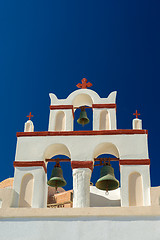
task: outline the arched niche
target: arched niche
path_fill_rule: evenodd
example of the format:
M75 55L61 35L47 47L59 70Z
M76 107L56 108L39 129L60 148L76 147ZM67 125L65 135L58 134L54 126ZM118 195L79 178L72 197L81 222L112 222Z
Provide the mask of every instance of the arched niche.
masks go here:
M84 105L88 106L92 106L93 102L92 98L87 94L82 93L78 95L74 98L72 103L74 107L75 107L86 106Z
M49 159L57 155L65 155L70 158L71 155L69 150L66 145L58 143L56 144L52 144L47 147L44 153L44 159Z
M128 185L129 201L129 206L143 206L143 193L142 178L141 174L137 172L134 172L130 174L128 180Z
M19 207L23 207L27 208L32 206L33 189L33 182L34 180L33 175L29 173L30 174L25 174L22 179L20 191L19 202Z
M113 144L109 142L105 142L103 143L99 143L101 144L97 145L95 149L94 148L93 158L95 158L102 154L109 154L113 155L118 158L119 158L119 152L116 146Z
M102 110L100 114L99 127L100 130L109 130L110 128L110 121L109 112L106 110Z
M64 131L65 129L65 113L63 111L59 111L56 116L55 127L55 131Z

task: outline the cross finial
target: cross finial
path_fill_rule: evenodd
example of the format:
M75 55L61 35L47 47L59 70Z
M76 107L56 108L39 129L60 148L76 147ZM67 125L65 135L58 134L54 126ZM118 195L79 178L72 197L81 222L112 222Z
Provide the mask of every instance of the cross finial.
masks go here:
M82 84L80 83L79 82L76 86L79 88L86 89L87 87L91 87L92 85L92 83L88 82L87 84L87 80L88 79L84 78L81 80Z
M139 118L137 117L141 114L140 113L139 114L137 110L135 111L137 112L132 114L136 116L136 118Z
M32 119L30 118L34 116L30 114L32 113L30 111L29 115L26 116L29 118L30 121Z

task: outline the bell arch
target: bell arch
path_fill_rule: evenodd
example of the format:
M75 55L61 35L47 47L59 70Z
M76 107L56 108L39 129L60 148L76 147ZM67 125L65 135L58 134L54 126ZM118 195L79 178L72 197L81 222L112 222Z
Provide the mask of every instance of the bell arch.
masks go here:
M70 158L71 156L71 155L70 151L66 145L59 143L54 143L56 144L52 144L47 147L44 152L44 159L49 159L57 155L65 155Z
M54 169L57 162L56 159L66 159L71 158L71 154L70 151L66 145L59 143L55 143L57 144L52 144L47 147L44 153L44 161L46 162L47 170L47 176L48 180L49 180L53 170ZM63 170L64 165L66 170L62 172L65 180L67 177L67 182L72 183L72 178L71 176L69 181L68 177L69 175L72 176L72 171L71 167L70 160L66 161L68 162L64 161L65 162L61 161L59 163L62 170ZM67 185L66 187L68 187ZM60 190L61 192L61 189Z
M109 142L105 142L98 144L95 148L93 154L93 159L99 160L100 162L101 163L97 165L97 162L95 162L96 167L94 169L94 173L96 177L97 181L96 184L95 184L98 189L105 190L105 189L112 190L117 189L119 186L119 174L120 174L118 166L119 151L115 145ZM101 180L105 175L106 172L113 176L111 178L110 176L106 182L106 179ZM106 185L108 180L109 185L106 189L105 187ZM113 161L111 163L109 159L113 159L118 161ZM91 181L94 181L92 178ZM117 174L117 178L116 180L116 176ZM102 160L105 159L107 160ZM99 183L100 181L100 185Z
M99 125L99 129L102 130L109 130L110 128L110 119L109 112L106 110L102 110L100 114Z
M21 182L20 192L19 201L19 207L27 207L27 208L32 206L33 190L33 183L34 179L32 174L30 173L28 173L24 175Z
M143 193L142 178L141 174L137 172L133 172L129 175L128 180L128 185L129 201L129 206L143 206Z
M55 131L64 131L65 129L65 118L66 120L65 113L63 111L59 111L56 115L55 126Z
M104 142L102 143L101 143L95 147L93 154L93 158L95 158L99 156L99 155L106 154L110 154L116 156L118 159L119 157L119 152L116 146L113 144L109 142Z
M84 93L80 93L82 94L79 94L76 96L75 97L72 102L72 103L74 107L78 107L87 105L88 106L92 106L93 102L92 97L91 99L90 95Z

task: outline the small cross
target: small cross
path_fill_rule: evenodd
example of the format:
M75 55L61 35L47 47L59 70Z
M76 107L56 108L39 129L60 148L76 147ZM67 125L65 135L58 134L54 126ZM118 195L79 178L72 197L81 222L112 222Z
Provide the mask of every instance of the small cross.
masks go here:
M30 121L32 116L33 118L33 115L31 115L31 111L27 117L29 118Z
M140 114L141 113L137 113L139 112L136 110L136 113L132 114L136 116L137 119Z
M76 86L79 88L86 89L87 87L91 87L92 85L92 83L88 82L87 84L87 80L88 79L84 78L81 80L82 84L80 83L79 82Z

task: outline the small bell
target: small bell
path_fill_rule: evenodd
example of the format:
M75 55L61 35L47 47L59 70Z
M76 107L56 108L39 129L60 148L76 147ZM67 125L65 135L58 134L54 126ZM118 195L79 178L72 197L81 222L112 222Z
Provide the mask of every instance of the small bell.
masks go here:
M63 177L63 172L59 164L59 163L55 165L52 171L52 172L51 176L47 183L49 186L54 187L56 188L56 192L57 192L57 188L60 187L62 187L66 185L67 184L64 178Z
M81 124L83 126L89 123L90 121L87 116L87 114L85 110L85 107L81 107L81 110L79 120L78 118L77 123Z
M107 192L110 190L114 190L118 188L119 186L119 182L115 177L114 173L114 169L112 168L110 164L108 164L104 165L101 169L101 172L100 177L97 181L96 183L96 187L101 190L105 190Z

